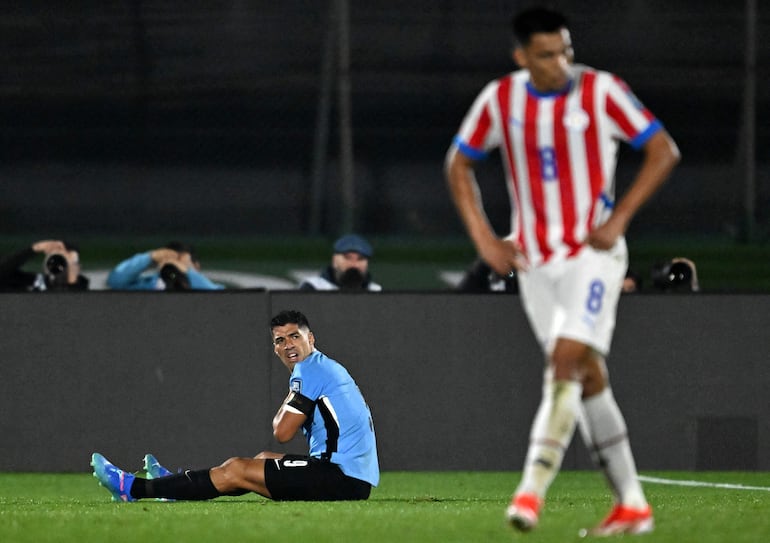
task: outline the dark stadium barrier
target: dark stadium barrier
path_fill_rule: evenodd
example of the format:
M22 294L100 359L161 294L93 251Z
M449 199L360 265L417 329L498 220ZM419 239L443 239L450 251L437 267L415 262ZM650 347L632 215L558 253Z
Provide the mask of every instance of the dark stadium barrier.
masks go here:
M271 314L292 307L307 313L320 349L344 364L355 378L373 411L382 470L520 470L526 449L529 425L539 398L542 358L516 297L502 294L406 293L352 294L290 291L230 291L191 293L125 293L1 294L0 338L0 471L87 472L90 453L97 450L126 468L139 468L145 452L152 452L172 469L212 466L233 455L250 456L262 450L304 452L301 436L282 446L271 438L270 421L286 392L288 373L272 352L267 325ZM639 469L770 469L770 404L766 399L770 378L767 368L770 340L764 330L770 310L770 296L684 295L631 295L621 299L619 321L609 365L614 391L625 414ZM577 434L563 465L567 470L592 467Z

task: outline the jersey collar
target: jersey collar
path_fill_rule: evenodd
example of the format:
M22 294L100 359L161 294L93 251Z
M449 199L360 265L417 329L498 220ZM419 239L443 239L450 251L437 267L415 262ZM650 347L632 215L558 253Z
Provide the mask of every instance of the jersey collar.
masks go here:
M529 93L534 96L540 98L545 98L562 96L568 94L571 90L575 81L571 78L566 85L562 88L554 91L550 91L544 92L537 90L534 86L531 81L526 81L526 87Z

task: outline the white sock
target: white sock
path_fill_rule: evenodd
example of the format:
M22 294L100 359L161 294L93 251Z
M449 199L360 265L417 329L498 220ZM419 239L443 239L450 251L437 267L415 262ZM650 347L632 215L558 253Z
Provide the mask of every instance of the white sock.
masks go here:
M635 508L644 508L647 502L637 476L637 472L628 437L626 424L610 388L606 387L602 392L583 401L581 419L581 431L585 442L591 451L592 456L604 472L615 495L618 503Z
M530 442L521 482L514 494L531 493L543 498L561 466L564 454L573 436L580 408L580 400L582 392L582 384L574 381L554 381L546 374L541 402L534 420L530 434Z

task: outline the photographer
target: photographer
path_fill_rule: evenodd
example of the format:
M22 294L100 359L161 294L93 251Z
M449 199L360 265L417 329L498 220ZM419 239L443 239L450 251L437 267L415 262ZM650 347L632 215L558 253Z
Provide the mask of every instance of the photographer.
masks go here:
M71 243L58 240L42 240L36 242L29 247L15 253L0 258L0 290L8 292L31 291L80 291L89 289L89 279L80 274L79 253L77 247ZM24 266L39 254L44 255L42 271L38 273L24 270Z
M195 255L192 246L174 240L161 248L137 254L119 263L110 273L107 280L107 285L114 290L165 290L169 291L192 290L217 290L224 289L224 285L215 283L203 275L200 271L200 262Z
M367 240L355 234L348 234L335 241L330 265L323 269L319 275L305 278L299 285L299 290L320 290L367 291L382 291L382 286L373 281L369 269L370 260L373 256L373 249Z

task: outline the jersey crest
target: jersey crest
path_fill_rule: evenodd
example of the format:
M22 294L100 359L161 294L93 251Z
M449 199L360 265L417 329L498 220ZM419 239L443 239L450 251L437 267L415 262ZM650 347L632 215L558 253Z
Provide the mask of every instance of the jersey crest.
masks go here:
M573 132L584 132L588 127L590 123L590 118L588 114L584 109L577 108L567 112L564 116L563 121L564 127Z

